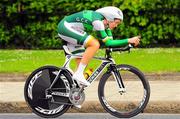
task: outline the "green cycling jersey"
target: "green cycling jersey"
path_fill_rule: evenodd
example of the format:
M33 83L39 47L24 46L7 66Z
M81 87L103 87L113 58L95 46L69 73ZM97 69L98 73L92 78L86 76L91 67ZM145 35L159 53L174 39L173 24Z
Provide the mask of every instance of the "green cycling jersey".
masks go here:
M88 36L87 32L90 31L96 31L99 37L99 40L105 44L105 46L110 47L117 47L125 45L129 44L128 43L128 39L113 39L113 36L111 31L109 27L104 26L103 21L105 19L100 13L93 11L89 10L85 10L80 12L79 12L65 17L58 25L58 32L62 38L67 40L69 38L72 42L72 39L77 40L77 43L83 44L85 40L86 40Z

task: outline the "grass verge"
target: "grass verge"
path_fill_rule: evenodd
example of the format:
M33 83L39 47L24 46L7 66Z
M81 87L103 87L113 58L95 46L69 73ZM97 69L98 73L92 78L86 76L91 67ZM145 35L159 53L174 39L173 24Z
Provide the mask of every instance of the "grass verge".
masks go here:
M125 52L121 53L117 52L112 55L115 60L117 64L129 64L134 66L147 73L152 72L160 73L169 72L180 72L180 48L151 48L149 49L134 49L129 53ZM28 73L41 66L46 65L51 65L62 66L65 60L65 58L64 54L62 50L0 50L0 73ZM94 67L98 66L99 63L100 65L100 61L92 60L90 63L89 67ZM104 50L100 50L97 54L96 56L104 56ZM75 65L73 60L70 67L75 68Z

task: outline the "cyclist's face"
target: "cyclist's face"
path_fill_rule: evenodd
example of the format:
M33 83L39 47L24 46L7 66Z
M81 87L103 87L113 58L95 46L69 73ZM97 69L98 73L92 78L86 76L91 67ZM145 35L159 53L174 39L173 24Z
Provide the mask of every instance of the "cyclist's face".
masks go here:
M118 19L114 19L116 20L109 22L109 27L111 30L117 27L121 22L122 21Z

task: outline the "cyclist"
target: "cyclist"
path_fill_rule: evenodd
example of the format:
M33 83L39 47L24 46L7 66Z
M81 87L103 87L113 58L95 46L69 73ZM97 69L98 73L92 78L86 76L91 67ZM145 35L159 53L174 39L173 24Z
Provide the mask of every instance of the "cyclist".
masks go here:
M65 17L59 22L58 27L58 34L63 40L67 41L67 46L72 53L83 53L83 55L82 59L76 59L76 61L78 65L77 69L74 74L72 78L76 80L79 85L89 86L90 84L85 78L83 74L84 70L91 59L93 57L100 47L100 44L104 44L107 47L118 47L123 46L129 44L127 43L133 44L136 46L138 45L140 40L138 36L126 39L113 39L113 36L111 30L113 29L123 21L123 15L122 11L118 8L113 6L108 6L99 9L95 11L89 10L85 10ZM90 31L94 31L92 30L97 31L97 32L100 38L98 38L99 40L86 32Z

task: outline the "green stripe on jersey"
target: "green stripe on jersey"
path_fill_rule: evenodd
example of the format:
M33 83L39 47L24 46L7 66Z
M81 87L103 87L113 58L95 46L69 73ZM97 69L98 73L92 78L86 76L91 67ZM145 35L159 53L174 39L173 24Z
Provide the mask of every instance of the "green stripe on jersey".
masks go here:
M92 21L92 11L88 10L84 10L86 11L83 11L83 17L89 20L90 21Z

